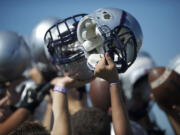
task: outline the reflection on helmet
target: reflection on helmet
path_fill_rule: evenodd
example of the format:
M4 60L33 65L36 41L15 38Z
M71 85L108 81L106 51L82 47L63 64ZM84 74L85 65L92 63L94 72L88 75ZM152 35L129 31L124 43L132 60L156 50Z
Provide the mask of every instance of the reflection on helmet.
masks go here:
M31 36L31 51L33 58L35 62L36 67L41 71L50 70L50 69L55 70L52 68L54 68L49 61L50 57L50 56L47 49L46 45L44 43L44 36L47 30L58 21L60 21L56 18L48 18L46 19L45 19L38 23L34 29L33 30Z
M69 75L74 75L77 73L81 74L80 75L80 79L85 80L83 79L87 79L92 76L92 73L88 68L86 64L86 60L83 49L79 42L77 40L76 31L79 20L86 14L80 14L72 17L69 17L63 20L58 22L50 28L48 30L46 33L44 38L45 42L45 43L49 44L47 46L49 52L51 56L51 60L58 68L61 71L68 74Z
M173 58L169 63L168 67L171 69L172 69L178 73L179 75L180 73L180 54L179 54Z
M30 65L31 64L30 53L29 49L23 38L16 33L15 32L7 31L0 31L0 82L10 81L22 76L23 73Z
M116 64L119 73L120 72L125 72L127 69L134 61L138 52L142 45L142 32L139 24L135 18L133 16L126 12L122 10L113 8L103 8L97 10L91 14L90 14L86 16L81 19L78 25L77 31L77 35L78 39L83 46L86 53L87 53L86 57L88 58L88 63L90 70L94 70L96 65L101 58L94 54L102 55L106 52L108 52Z

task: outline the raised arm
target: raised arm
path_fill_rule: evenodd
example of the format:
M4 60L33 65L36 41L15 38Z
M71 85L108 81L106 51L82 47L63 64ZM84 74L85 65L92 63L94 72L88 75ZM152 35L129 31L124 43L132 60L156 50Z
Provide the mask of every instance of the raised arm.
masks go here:
M36 109L43 99L43 95L41 93L39 85L38 86L30 87L23 91L23 93L20 100L19 101L17 105L16 104L17 109L7 120L0 124L0 135L4 135L9 133L15 129L25 121L26 121L28 117L32 114L33 114L34 110ZM42 98L37 98L40 97Z
M75 78L72 78L67 76L65 77L58 77L52 80L51 83L52 84L55 86L52 92L53 103L53 107L54 121L52 132L51 134L54 135L70 135L71 133L70 123L69 116L69 112L68 108L67 97L66 93L68 89L72 88L76 88L82 86L86 83L90 81L91 80L79 81Z
M44 116L43 117L42 123L45 128L49 131L51 130L51 125L52 111L52 100L50 96L48 95L46 95L45 100L47 103L47 104Z
M30 116L30 112L26 109L24 108L20 108L18 109L4 122L0 124L0 135L6 135L12 131L16 128L26 120L27 120L28 116Z
M54 135L69 135L71 134L70 123L69 116L69 112L67 106L67 98L66 93L62 92L54 91L52 92L53 100L53 104L52 108L54 116L54 122L52 132L51 134ZM61 86L63 86L62 83Z
M122 96L119 85L118 73L116 67L114 63L111 59L109 55L106 53L105 57L103 57L99 63L98 63L94 72L95 76L100 77L106 80L110 83L110 93L111 97L112 113L112 117L115 133L117 135L132 135L132 132L130 127L129 120L127 114L126 108L125 108Z

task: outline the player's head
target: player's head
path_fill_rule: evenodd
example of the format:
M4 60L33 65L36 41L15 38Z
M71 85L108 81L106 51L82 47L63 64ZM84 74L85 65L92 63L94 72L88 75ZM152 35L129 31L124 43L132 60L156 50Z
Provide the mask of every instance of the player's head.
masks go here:
M107 113L106 113L99 109L95 108L85 108L74 114L71 119L72 131L73 135L110 135L110 121L108 116Z
M106 52L108 52L111 57L114 61L118 70L118 72L125 72L129 66L133 63L136 58L137 54L140 49L142 45L142 32L140 26L138 22L132 15L125 11L120 9L112 8L101 8L86 16L81 19L78 25L77 32L77 36L84 49L86 56L88 60L87 61L88 67L92 70L94 70L98 62L105 53Z
M172 60L171 59L168 66L169 68L174 70L175 71L179 74L180 74L180 54L176 55Z
M30 51L27 45L22 36L18 35L16 32L6 31L0 31L0 82L3 82L16 80L21 77L23 76L23 74L28 67L30 66L31 62Z
M32 122L26 121L28 122L25 122L17 128L10 133L9 135L23 135L21 134L28 135L50 135L50 133L44 128L46 127L43 127L40 123L36 122Z
M130 117L137 118L137 119L141 118L145 115L146 115L148 110L150 106L149 102L150 100L150 93L148 81L148 74L151 69L156 65L150 55L146 52L140 52L135 61L132 65L124 74L120 74L120 77L122 81L123 87L124 92L127 99L127 107L130 114Z
M53 66L51 65L49 53L47 53L47 48L45 43L44 42L44 37L47 30L59 20L59 19L51 17L52 18L48 18L41 21L35 26L31 34L31 42L30 46L32 55L35 63L36 68L37 67L39 71L45 72L49 70L55 70Z
M70 17L64 19L51 26L47 31L44 38L45 38L45 43L47 43L47 46L50 57L51 55L51 60L56 66L59 70L66 74L71 75L69 76L74 75L77 73L79 74L81 80L82 79L87 79L91 77L93 73L89 71L86 64L86 60L81 44L77 41L77 37L76 32L78 23L80 18L84 16L86 14L80 14L78 15L77 15Z

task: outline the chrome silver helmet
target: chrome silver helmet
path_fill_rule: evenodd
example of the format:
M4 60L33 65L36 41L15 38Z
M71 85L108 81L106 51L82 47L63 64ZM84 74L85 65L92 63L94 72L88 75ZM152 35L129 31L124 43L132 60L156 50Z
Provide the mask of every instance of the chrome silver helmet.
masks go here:
M47 30L59 20L60 19L54 18L48 18L46 19L45 19L39 22L35 27L32 32L31 37L31 51L35 64L36 67L41 71L48 70L50 69L55 70L53 65L51 64L50 59L49 53L47 52L47 48L44 42L44 36Z
M65 19L58 22L50 28L48 30L46 33L45 37L44 38L46 44L47 42L47 46L50 56L51 54L51 62L55 64L57 68L65 74L72 76L76 74L79 74L79 79L82 80L88 79L93 76L93 72L89 70L86 63L87 61L84 54L83 48L79 42L77 41L77 37L76 33L77 27L79 20L86 14L81 14L66 18Z
M91 14L88 15L83 17L80 21L78 25L77 32L77 36L80 43L82 44L86 54L87 60L88 58L87 63L90 69L93 70L95 69L96 65L101 58L102 55L106 52L110 53L109 54L116 64L119 73L120 72L125 72L129 66L133 63L136 58L137 54L140 49L142 45L142 33L141 28L138 22L132 15L125 11L120 9L112 8L102 8L97 10Z
M16 32L6 31L0 31L0 82L11 81L18 78L22 76L24 71L30 66L31 62L30 51L27 45L22 36L18 35Z

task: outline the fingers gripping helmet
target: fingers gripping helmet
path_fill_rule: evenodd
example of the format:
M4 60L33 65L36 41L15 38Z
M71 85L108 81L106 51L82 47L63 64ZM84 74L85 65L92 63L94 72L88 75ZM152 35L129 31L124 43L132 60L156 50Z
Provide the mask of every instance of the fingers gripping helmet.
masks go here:
M90 14L86 16L81 19L78 25L77 31L77 35L78 39L83 46L85 50L87 58L88 58L88 65L91 70L94 70L96 65L101 58L102 55L107 51L116 64L119 73L120 72L125 72L126 70L134 61L138 52L142 45L142 32L139 24L135 18L127 12L120 9L112 8L103 8L97 10L91 14Z
M169 63L168 67L171 69L175 70L179 75L180 73L180 54L179 54L173 58Z
M148 74L151 69L155 66L155 63L151 57L147 52L142 51L142 52L139 53L135 61L132 65L124 74L120 74L120 79L121 79L123 83L123 87L125 95L126 95L127 99L131 99L132 97L133 85L142 77ZM146 90L143 91L146 93ZM149 95L147 94L146 94L147 96Z
M51 68L49 69L53 69L53 67L49 61L49 59L50 57L48 52L47 51L46 45L44 43L44 36L47 30L59 20L56 18L47 18L49 19L45 19L41 21L41 22L37 24L37 26L33 29L31 37L31 51L33 58L35 62L36 67L41 71Z
M90 78L92 75L92 73L88 68L86 64L86 60L83 49L79 42L77 41L77 37L76 33L77 27L79 20L86 14L79 14L74 16L66 18L63 20L58 22L50 28L48 30L45 35L44 39L47 44L48 44L47 47L49 52L51 56L51 61L63 72L68 74L69 75L73 75L77 73L81 74L79 75L82 80Z
M28 47L23 38L24 37L19 36L17 33L9 31L0 31L0 82L11 81L18 78L18 77L22 76L22 75L26 68L30 66L31 62L30 51Z

